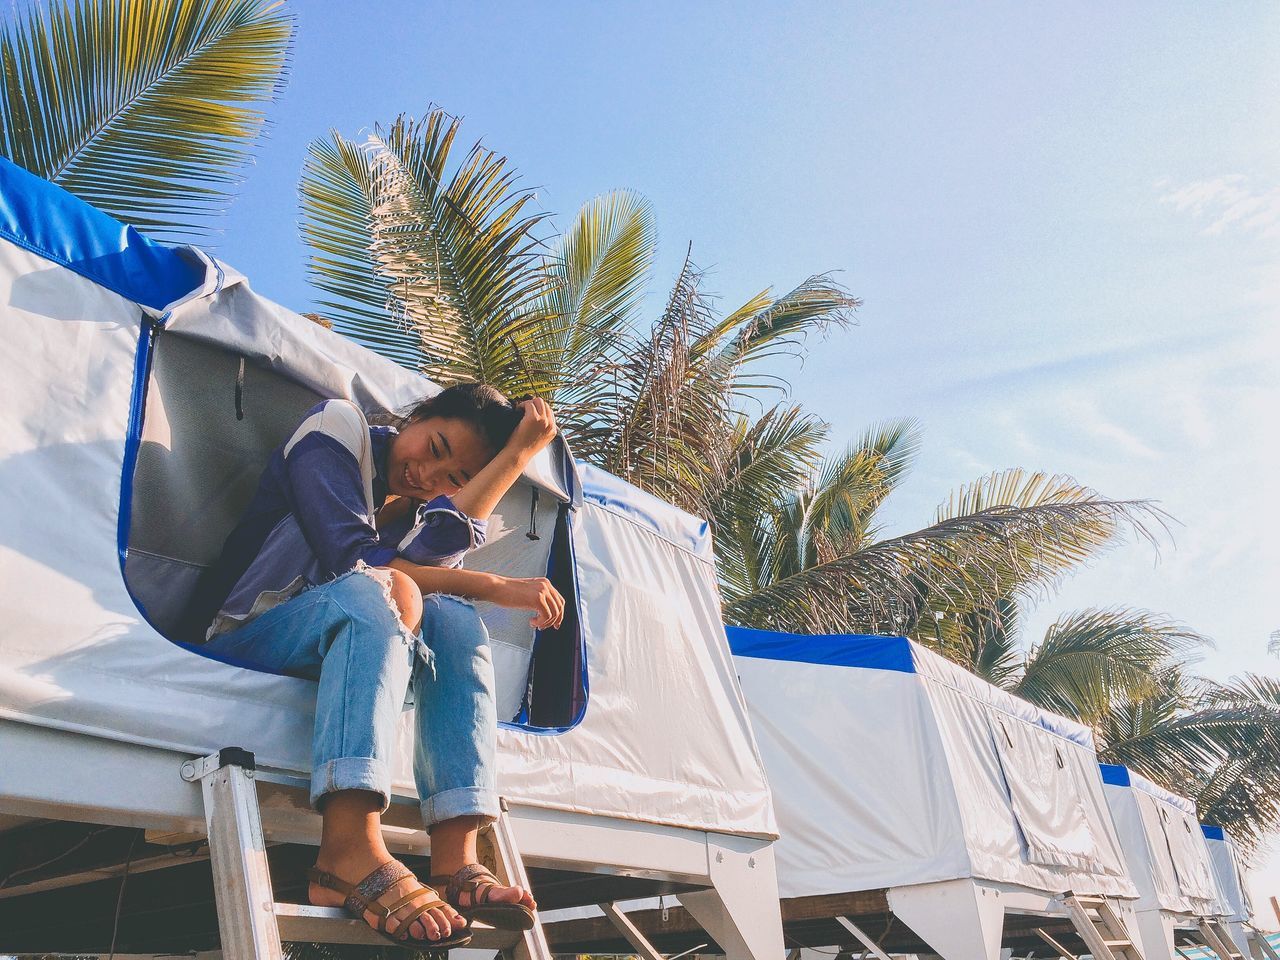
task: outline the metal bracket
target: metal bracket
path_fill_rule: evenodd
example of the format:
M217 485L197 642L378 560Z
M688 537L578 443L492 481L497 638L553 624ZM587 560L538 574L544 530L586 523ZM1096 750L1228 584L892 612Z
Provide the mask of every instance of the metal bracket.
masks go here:
M184 762L181 767L180 773L183 780L190 782L199 781L224 766L235 766L241 768L249 778L253 777L256 766L255 756L252 752L239 747L226 747L216 753Z

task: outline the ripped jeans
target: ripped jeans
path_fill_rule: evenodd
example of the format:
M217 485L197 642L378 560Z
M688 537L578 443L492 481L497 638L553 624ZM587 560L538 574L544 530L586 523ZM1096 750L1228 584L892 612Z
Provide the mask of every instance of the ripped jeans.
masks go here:
M415 635L402 625L378 570L358 568L269 610L243 626L212 638L204 649L318 682L312 760L311 805L328 793L352 788L380 793L384 811L389 801L399 719L411 686L415 712L413 768L425 826L465 815L495 820L499 813L495 779L496 719L493 671L486 629L471 603L448 595L425 595L421 632Z

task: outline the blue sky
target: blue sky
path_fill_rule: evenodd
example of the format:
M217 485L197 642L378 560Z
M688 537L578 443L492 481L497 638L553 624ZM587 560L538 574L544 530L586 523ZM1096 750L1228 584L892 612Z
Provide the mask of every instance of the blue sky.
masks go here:
M1218 680L1248 669L1280 674L1280 661L1266 656L1267 635L1280 627L1280 518L1274 494L1280 463L1280 6L1270 3L982 4L764 3L496 3L292 0L299 26L292 75L215 252L250 275L257 290L298 309L310 303L296 227L296 183L308 141L335 127L346 135L435 103L465 118L464 134L508 155L562 223L590 196L623 186L652 200L663 244L653 295L662 298L689 241L728 308L765 286L783 288L830 269L864 302L856 329L831 335L803 364L778 368L796 383L796 397L831 423L837 446L876 420L910 415L922 423L926 445L916 473L888 508L890 531L923 525L950 490L991 470L1015 466L1067 473L1113 497L1154 498L1180 522L1158 557L1146 545L1123 546L1074 577L1027 618L1032 638L1064 611L1092 605L1140 606L1176 617L1216 640L1200 667ZM1268 867L1270 889L1280 888L1280 869Z

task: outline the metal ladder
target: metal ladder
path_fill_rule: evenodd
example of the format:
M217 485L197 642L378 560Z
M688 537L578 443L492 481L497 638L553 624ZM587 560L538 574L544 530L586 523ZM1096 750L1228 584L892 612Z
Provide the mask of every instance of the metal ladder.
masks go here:
M233 747L182 764L181 778L201 784L221 943L224 960L283 960L282 941L388 946L388 942L362 920L351 917L344 909L276 902L272 891L255 779L271 779L257 770L252 752ZM501 931L475 923L470 948L500 951L506 960L553 960L540 922L527 932ZM529 886L504 803L501 815L491 830L496 874L503 883Z
M1216 954L1219 960L1249 960L1236 946L1233 940L1217 918L1213 917L1198 917L1196 922L1199 933L1205 945Z
M1123 921L1106 898L1098 896L1078 896L1069 893L1064 899L1073 925L1095 960L1144 960Z

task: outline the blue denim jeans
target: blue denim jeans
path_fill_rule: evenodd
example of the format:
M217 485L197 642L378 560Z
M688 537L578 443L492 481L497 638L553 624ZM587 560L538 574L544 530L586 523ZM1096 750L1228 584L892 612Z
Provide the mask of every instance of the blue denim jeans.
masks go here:
M426 595L421 630L415 635L402 625L379 571L358 568L263 613L245 625L211 639L205 649L274 670L318 681L312 764L311 801L314 807L326 793L354 788L381 794L384 811L388 805L399 715L412 688L415 713L414 773L425 825L466 815L492 820L499 814L495 780L496 714L493 671L486 629L471 603L446 595Z

